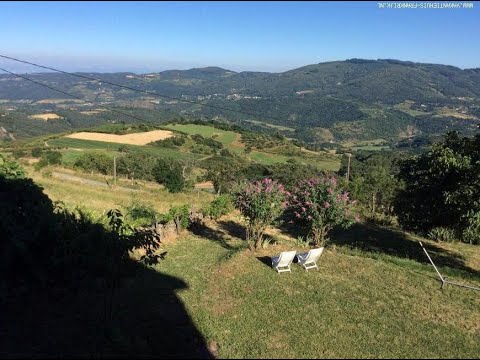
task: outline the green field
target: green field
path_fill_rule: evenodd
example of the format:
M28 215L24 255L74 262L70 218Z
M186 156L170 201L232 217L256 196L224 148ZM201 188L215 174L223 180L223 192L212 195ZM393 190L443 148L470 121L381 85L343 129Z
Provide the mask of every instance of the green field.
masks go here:
M91 150L107 150L113 152L117 151L120 146L122 146L153 155L168 157L176 159L198 159L204 157L205 155L183 152L173 149L151 146L142 146L113 143L69 138L58 138L48 141L49 146L50 146L74 149ZM70 150L68 157L73 158L80 156L70 154Z
M225 145L232 145L239 134L235 132L222 130L211 126L191 124L179 124L173 125L172 124L164 126L169 129L183 132L191 135L198 134L204 137L212 138L221 143Z
M334 171L338 170L340 164L339 160L329 158L320 153L319 155L309 153L304 156L291 156L275 153L275 149L269 152L254 150L248 154L244 154L244 149L238 141L240 134L232 131L225 131L209 126L191 124L185 125L180 125L168 125L168 129L184 132L190 134L198 134L206 137L210 137L222 143L225 147L231 151L241 155L243 154L252 160L261 164L268 165L276 163L284 163L291 159L293 159L300 163L309 164L321 169ZM197 159L204 158L205 154L198 154L192 153L184 149L174 149L152 146L122 145L122 144L62 137L48 140L48 146L66 148L63 152L64 156L63 162L67 165L72 165L78 157L82 155L82 150L95 151L102 151L112 156L116 154L120 146L122 146L155 155L177 159Z

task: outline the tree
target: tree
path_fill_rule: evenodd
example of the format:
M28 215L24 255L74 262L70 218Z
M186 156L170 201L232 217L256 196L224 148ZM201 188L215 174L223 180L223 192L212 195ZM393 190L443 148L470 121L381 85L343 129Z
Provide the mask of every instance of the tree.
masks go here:
M480 135L470 138L465 137L460 138L457 132L448 132L445 137L444 141L433 146L432 150L427 153L409 158L401 162L400 167L399 178L405 182L405 189L398 194L395 205L400 224L407 229L422 232L426 232L437 227L443 227L455 230L460 235L467 229L476 229L475 223L480 211Z
M285 193L283 185L268 178L261 181L256 181L252 183L243 183L235 192L235 205L240 211L247 221L247 239L250 249L258 249L262 243L265 231L268 226L281 215L286 205L285 198Z
M218 162L212 163L209 167L205 176L205 180L212 181L214 186L215 191L219 194L228 192L232 187L241 177L240 173L242 172L243 166L239 165L234 160L229 162Z
M307 181L303 180L298 183L293 189L288 198L290 214L293 216L292 222L296 222L300 225L306 228L315 245L322 245L326 242L328 233L334 226L340 226L346 228L352 225L358 218L354 215L352 207L354 203L350 201L348 193L339 188L335 177L331 176L330 177L314 178Z
M80 168L85 171L96 172L106 175L112 173L113 169L113 160L107 155L103 153L99 152L88 152L83 154L75 161L74 166Z
M62 160L62 155L60 152L56 151L48 150L50 151L43 152L39 161L35 166L36 169L39 169L49 165L56 165L61 164Z
M373 216L377 213L382 213L389 215L393 215L393 203L396 195L402 186L402 182L396 176L399 172L397 162L398 156L389 153L385 153L366 154L360 153L352 157L350 176L350 180L348 183L348 188L351 192L351 196L367 207ZM344 160L338 174L346 175L346 165Z
M167 159L159 158L152 170L152 175L159 184L163 184L168 191L174 193L180 192L185 189L187 184L183 175L183 169L182 164L177 161Z
M138 151L131 151L118 158L117 163L117 173L123 175L128 176L126 177L133 180L136 179L141 179L151 181L155 180L152 174L157 159L146 153Z

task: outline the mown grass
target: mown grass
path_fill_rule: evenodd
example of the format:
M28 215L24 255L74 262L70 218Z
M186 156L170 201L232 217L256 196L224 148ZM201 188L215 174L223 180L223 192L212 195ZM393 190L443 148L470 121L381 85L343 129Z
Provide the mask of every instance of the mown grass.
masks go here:
M184 279L191 287L180 295L195 323L210 343L215 342L221 358L313 358L324 357L383 358L478 357L480 350L478 339L480 332L480 300L477 293L459 288L448 288L442 291L430 265L412 260L397 263L380 258L375 259L360 251L353 256L343 251L343 247L327 250L319 261L320 271L306 272L294 263L292 273L278 274L270 268L268 257L294 245L267 249L254 254L247 250L225 257L229 250L217 240L198 237L188 237L169 247L170 258L158 266L158 270ZM191 262L195 263L196 254L206 256L191 269L185 265Z

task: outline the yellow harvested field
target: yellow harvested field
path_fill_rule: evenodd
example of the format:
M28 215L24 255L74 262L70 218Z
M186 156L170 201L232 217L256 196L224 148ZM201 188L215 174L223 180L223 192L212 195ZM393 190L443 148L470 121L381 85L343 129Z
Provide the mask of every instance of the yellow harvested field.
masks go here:
M151 142L162 140L169 138L173 136L173 132L166 130L155 130L153 131L121 135L109 134L104 133L86 132L80 132L65 136L69 138L88 140L108 142L136 145L145 145Z
M52 113L45 113L43 114L39 114L31 115L30 118L44 120L44 121L54 119L61 119L62 117L56 114Z

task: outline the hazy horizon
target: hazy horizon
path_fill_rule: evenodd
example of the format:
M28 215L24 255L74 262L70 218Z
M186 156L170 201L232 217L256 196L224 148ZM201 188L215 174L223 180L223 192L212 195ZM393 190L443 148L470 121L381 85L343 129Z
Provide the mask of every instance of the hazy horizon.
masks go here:
M356 57L345 59L331 60L314 63L309 63L279 71L257 70L242 69L238 70L231 68L215 65L210 65L206 64L197 66L171 67L169 68L141 66L138 65L111 67L104 65L92 63L91 65L87 66L69 64L65 61L42 59L30 59L23 56L12 56L12 57L50 67L69 72L90 73L133 73L139 75L151 73L159 73L165 71L182 71L205 68L219 68L237 73L248 72L282 73L300 68L306 66L334 62L342 62L354 59L379 61L380 60L395 60L405 62L409 62L425 64L452 66L464 70L480 69L480 67L470 68L464 68L449 64L421 62L404 59L381 58L377 59L360 58ZM0 64L9 61L10 65L10 71L20 73L29 74L36 73L34 74L50 73L55 72L36 67L32 65L18 63L0 58Z
M480 45L474 34L480 32L480 6L469 9L381 9L377 2L151 2L90 2L1 2L0 7L3 16L0 31L4 34L1 52L5 55L16 57L69 71L92 72L125 72L144 73L214 66L238 72L243 71L281 72L307 65L354 58L369 59L395 59L414 62L451 65L463 69L480 67ZM2 60L1 64L12 71L23 71L15 63Z

